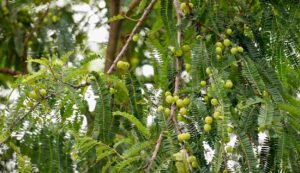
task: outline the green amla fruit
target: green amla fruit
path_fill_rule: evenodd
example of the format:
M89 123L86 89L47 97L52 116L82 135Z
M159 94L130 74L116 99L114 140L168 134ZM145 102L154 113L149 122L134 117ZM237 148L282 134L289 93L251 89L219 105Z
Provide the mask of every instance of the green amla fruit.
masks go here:
M118 61L117 64L117 69L120 70L125 71L129 69L130 65L128 62L122 61Z
M184 117L180 115L178 115L177 118L178 121L184 121Z
M209 67L207 67L206 70L206 74L210 75L211 74L212 74L211 68Z
M229 45L230 47L231 41L229 39L225 39L223 42L224 46L228 47Z
M238 52L243 53L244 51L243 47L238 46L237 48Z
M179 50L176 50L175 55L177 57L181 57L183 55L183 51L181 49L177 49Z
M170 91L166 91L168 92L165 92L165 96L167 96L172 95Z
M188 45L183 45L182 48L183 52L187 52L190 51L190 46Z
M196 161L196 157L194 156L189 156L188 161L189 162L191 163Z
M27 104L28 107L33 107L33 105L34 105L32 101L28 101Z
M166 96L166 97L165 101L170 104L174 102L174 100L172 96L170 95Z
M181 115L187 115L187 109L183 107L182 108L181 107L179 111Z
M167 116L171 115L170 114L170 109L169 108L165 108L165 110L164 111Z
M184 105L184 103L182 99L179 99L176 101L176 105L179 107L183 107Z
M206 87L207 84L206 81L201 81L200 84L201 87Z
M232 49L231 47L231 51L230 49L232 55L236 55L238 52L238 48L234 47Z
M204 127L204 131L206 132L210 132L211 130L211 125L209 124L205 124Z
M135 34L132 38L133 41L136 42L139 40L139 35L137 34Z
M225 88L230 89L233 87L233 82L231 80L227 80L225 84Z
M195 160L193 163L192 161L192 166L193 168L197 168L198 166L197 162Z
M214 112L213 116L215 117L213 118L219 119L221 117L221 113L219 111L215 111L217 112Z
M190 99L186 97L186 98L183 99L183 103L185 106L189 105L191 101L190 100Z
M233 151L233 147L231 146L227 146L226 149L227 154L228 153L232 153Z
M163 106L159 106L157 109L158 112L160 112L164 110L164 107Z
M210 116L207 116L205 119L205 123L208 124L212 124L213 120L214 119Z
M177 137L180 142L184 141L189 140L191 136L190 135L189 133L181 133L183 134L179 134Z
M35 91L31 91L29 94L29 98L36 100L40 98L39 97Z
M176 95L174 96L173 97L173 102L176 102L179 98L180 97Z
M233 133L234 129L232 127L228 127L227 130L228 133Z
M222 48L220 47L216 47L216 53L217 55L221 55L222 53Z
M211 104L214 106L218 105L218 100L216 98L212 98L214 99L211 99Z
M191 70L191 64L186 63L185 66L185 70L188 72L192 71Z
M223 44L220 42L216 42L216 47L220 47L222 49L223 48Z
M228 28L227 30L226 28L226 34L228 35L232 35L232 29Z
M40 89L39 92L42 97L45 97L47 95L47 91L44 89Z

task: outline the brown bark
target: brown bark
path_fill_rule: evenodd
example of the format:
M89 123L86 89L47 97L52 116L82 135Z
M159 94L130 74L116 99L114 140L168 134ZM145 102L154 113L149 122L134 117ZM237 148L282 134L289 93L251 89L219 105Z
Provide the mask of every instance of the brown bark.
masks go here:
M122 20L116 20L118 21L111 22L110 25L109 33L109 37L106 54L105 65L105 71L107 71L112 64L114 60L117 50L118 46L118 42L120 35ZM121 1L122 0L110 0L109 3L109 15L110 17L118 15L120 13Z
M15 75L21 74L21 72L16 71L6 68L1 68L0 70L0 74L5 74L14 76Z

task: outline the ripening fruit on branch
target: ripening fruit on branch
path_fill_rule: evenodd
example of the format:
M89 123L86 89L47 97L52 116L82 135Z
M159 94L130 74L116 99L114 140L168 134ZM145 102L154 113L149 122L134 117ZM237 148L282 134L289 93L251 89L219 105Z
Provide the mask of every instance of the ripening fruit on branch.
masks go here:
M183 3L180 4L180 8L183 12L185 14L189 14L190 13L190 9L189 8L190 7L191 8L193 8L194 5L191 3L190 4L189 2L189 7L187 5L187 4L183 2Z
M204 127L204 131L206 132L210 132L211 130L211 125L209 124L205 124Z
M190 135L189 133L184 133L180 134L177 136L179 141L181 142L184 141L189 140L191 136Z
M165 110L164 111L167 116L171 115L170 114L170 109L169 108L165 108Z
M216 53L217 55L221 55L222 53L222 48L220 47L216 47Z
M197 162L195 160L193 163L192 161L192 166L193 168L197 168L198 166Z
M231 146L227 146L226 149L227 154L228 153L232 153L233 151L233 147Z
M211 68L209 67L207 67L206 70L206 74L210 75L211 74L212 74Z
M205 123L208 124L212 124L213 120L214 119L210 116L207 116L205 119Z
M264 98L267 98L269 96L268 92L264 90L262 95L263 95Z
M164 107L163 106L159 106L157 109L158 112L160 112L164 110Z
M214 112L213 116L214 114L214 118L219 119L221 115L222 114L218 111Z
M218 100L216 98L212 98L214 99L211 99L211 104L214 106L218 105Z
M185 66L185 70L188 72L192 71L191 70L191 64L186 63Z
M187 109L183 107L182 108L181 107L179 111L181 115L187 115Z
M233 49L232 47L230 51L232 55L236 55L238 53L238 49L235 47L233 47Z
M165 99L166 102L170 104L174 102L174 100L172 96L170 95L168 95Z
M190 46L188 45L183 45L182 48L183 52L187 52L190 51Z
M222 50L223 44L220 42L216 42L216 47L220 47Z
M233 84L231 80L227 80L225 84L225 88L230 89L233 87Z
M184 117L180 115L178 115L177 118L178 121L184 121Z
M176 102L179 98L180 97L176 95L174 96L173 97L173 102Z
M179 107L183 107L184 105L184 103L182 99L179 99L176 101L176 105Z
M44 89L40 89L39 92L42 97L45 97L47 95L47 91Z
M181 49L177 49L179 50L176 50L175 55L177 57L181 57L183 55L183 51Z
M230 46L231 42L229 39L225 39L223 43L225 47L226 45L226 47Z
M34 105L32 101L28 101L27 104L28 107L33 107L33 105Z
M201 87L206 87L207 84L206 81L201 81L200 84Z
M186 98L183 99L183 103L185 106L189 105L190 101L190 99L186 97Z
M130 65L128 62L122 61L118 61L117 65L117 69L120 70L125 71L129 69Z
M232 127L228 127L227 130L228 133L233 133L233 131L234 131Z
M28 96L28 97L32 99L37 100L39 99L39 97L35 91L31 91Z
M217 55L217 59L219 62L222 58L222 56L221 55Z
M165 96L167 96L172 95L170 91L166 91L168 92L165 92Z
M189 156L188 161L189 162L191 163L196 161L196 157L194 156Z
M226 34L228 35L232 35L232 29L228 28L227 30L226 28Z
M244 51L243 47L238 46L238 48L237 46L238 52L243 53Z
M135 34L132 38L133 41L136 42L139 40L139 35L137 34Z

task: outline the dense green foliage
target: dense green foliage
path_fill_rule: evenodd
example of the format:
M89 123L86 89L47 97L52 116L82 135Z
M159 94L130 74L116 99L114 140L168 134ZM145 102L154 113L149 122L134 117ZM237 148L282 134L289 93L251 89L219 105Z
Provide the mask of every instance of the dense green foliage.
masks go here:
M172 0L158 0L142 26L139 38L135 38L122 61L129 60L130 66L117 67L113 74L91 71L89 65L96 57L88 51L82 61L73 61L77 53L74 47L65 42L58 43L60 39L69 36L58 36L56 41L42 43L34 41L45 36L45 32L52 28L63 29L75 23L67 17L68 9L53 9L62 15L60 21L41 28L39 34L34 37L31 48L45 51L31 50L38 53L37 57L27 58L27 64L36 67L36 72L25 74L13 81L12 90L16 90L21 94L15 102L6 101L6 108L0 114L0 145L7 148L0 156L0 160L6 161L16 155L17 169L21 172L31 172L35 170L42 172L72 172L76 170L80 172L177 172L181 173L196 172L250 172L254 173L267 172L300 172L300 102L299 98L300 86L300 58L299 54L300 4L297 0L249 0L221 1L191 0L190 6L180 4L183 15L181 20L177 20L176 9ZM0 42L0 66L24 70L14 65L7 65L10 59L5 52L10 47L16 48L12 57L14 62L20 59L19 41L14 41L15 32L22 32L18 30L4 29L1 23L0 29L7 42ZM134 72L136 68L145 64L151 64L155 74L147 79ZM151 0L142 0L132 17L139 18ZM3 9L0 13L1 22L8 22L12 22ZM96 105L92 110L86 98L94 94ZM127 33L134 27L131 20L122 32ZM29 22L40 15L27 12ZM49 44L58 45L62 50L51 51ZM110 20L123 20L122 16L116 16ZM211 152L209 148L213 149L213 157L206 156ZM151 117L155 117L151 124L147 123ZM0 165L0 169L6 170L5 165ZM82 45L81 40L72 43ZM261 140L258 136L266 136Z

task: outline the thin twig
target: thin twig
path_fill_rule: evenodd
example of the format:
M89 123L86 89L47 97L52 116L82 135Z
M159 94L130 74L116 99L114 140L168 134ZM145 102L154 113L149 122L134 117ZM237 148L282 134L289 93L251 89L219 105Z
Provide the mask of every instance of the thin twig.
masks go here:
M113 63L107 72L107 74L111 74L113 71L117 63L121 58L124 54L128 48L129 44L131 41L134 35L137 31L139 27L140 27L147 16L150 12L152 8L157 1L158 0L152 0L145 10L143 14L133 29L130 35L122 49L115 59Z
M154 150L151 158L147 165L146 170L149 170L151 167L153 162L156 158L160 148L163 138L163 134L162 132L159 136L159 137L156 143L155 150Z

